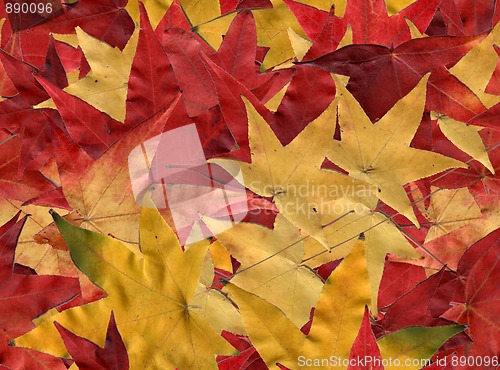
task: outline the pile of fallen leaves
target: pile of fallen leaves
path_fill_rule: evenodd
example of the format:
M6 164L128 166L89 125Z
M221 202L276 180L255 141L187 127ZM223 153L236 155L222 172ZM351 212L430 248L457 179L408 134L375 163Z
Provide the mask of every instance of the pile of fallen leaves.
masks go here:
M489 0L419 0L415 1L343 0L88 0L44 2L35 13L23 12L21 0L7 0L1 10L0 89L0 328L0 369L20 370L109 369L381 369L496 369L499 361L500 313L499 267L500 183L495 173L500 170L500 5ZM209 165L242 174L245 200L232 206L243 222L226 221L216 213L200 215L186 226L215 236L188 243L175 228L170 208L155 205L150 192L138 200L131 181L129 154L154 137L194 123Z

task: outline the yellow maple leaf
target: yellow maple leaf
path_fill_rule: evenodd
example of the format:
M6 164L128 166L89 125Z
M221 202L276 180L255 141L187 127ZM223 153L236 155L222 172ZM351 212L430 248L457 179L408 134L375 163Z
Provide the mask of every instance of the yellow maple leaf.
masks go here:
M473 197L467 188L451 189L439 189L435 187L431 187L431 192L430 205L427 210L423 209L424 205L420 201L418 205L424 216L433 223L426 236L424 243L426 243L441 236L449 233L472 222L482 218L482 214L480 209Z
M365 242L359 239L352 251L332 273L326 282L316 307L309 335L305 336L279 309L265 300L232 284L228 284L226 288L238 305L251 340L268 367L272 369L278 369L277 362L293 370L306 367L317 369L346 369L351 349L362 321L365 307L370 300L370 290L365 255ZM409 327L387 335L380 339L379 345L382 358L388 363L406 364L409 360L408 368L417 369L421 367L412 366L413 363L428 360L447 339L463 330L463 326L442 326L429 328ZM389 366L391 370L399 367Z
M80 46L91 68L89 74L64 89L67 93L80 98L104 113L121 122L124 122L126 114L126 102L129 76L138 40L138 34L137 29L132 36L123 51L113 47L85 33L81 28L77 27L76 32ZM37 105L36 108L55 108L54 102L50 99Z
M425 103L427 74L414 89L399 101L377 123L373 124L355 99L340 80L336 77L337 92L341 95L339 99L338 110L339 121L341 130L341 140L334 142L328 155L330 160L348 172L350 176L378 187L378 198L416 224L419 225L403 186L408 183L432 175L450 168L466 168L467 166L459 161L433 152L411 148L410 143L420 123Z
M439 128L448 139L457 147L481 163L494 175L495 171L489 159L488 153L478 132L482 128L475 126L470 126L458 121L452 119L444 115L431 112L431 119L437 119Z
M142 256L137 256L117 240L69 224L55 213L53 217L67 243L75 264L96 284L105 290L109 296L98 301L70 309L51 317L32 331L16 340L16 345L26 346L39 349L60 356L67 354L52 322L56 321L78 335L103 346L107 318L113 309L116 322L127 348L131 369L165 369L176 368L217 369L215 354L228 355L235 351L205 320L205 310L195 298L208 245L205 240L192 245L187 251L183 252L176 236L155 208L143 208L141 215L140 244ZM219 321L226 318L220 316Z
M231 279L231 283L259 296L280 308L290 319L294 324L300 327L308 321L311 308L317 300L323 285L318 276L308 268L300 265L304 256L302 238L298 229L285 219L282 215L278 214L273 230L260 225L248 223L238 223L229 229L228 222L212 219L205 219L208 226L217 236L218 241L227 249L229 253L241 263L240 271ZM226 231L218 233L217 229Z
M354 210L339 219L335 213L327 212L321 213L321 222L326 225L325 234L331 249L327 253L321 245L313 239L309 238L304 240L305 248L305 257L303 261L314 267L333 260L343 258L349 254L359 235L363 233L365 237L367 268L370 282L371 294L371 311L377 313L378 292L385 263L386 255L390 254L406 258L416 259L421 257L420 255L403 235L395 223L383 213L376 212L360 203L354 203L344 197L329 204L329 209Z
M474 94L476 94L483 104L488 108L500 102L500 96L485 93L485 90L497 65L498 57L493 46L500 44L500 24L497 24L487 37L483 39L480 43L471 50L463 57L450 69L450 73L456 77L471 89Z
M477 201L467 189L444 189L431 193L430 203L435 205L426 210L422 204L423 196L416 186L412 185L412 195L421 210L428 218L432 224L425 243L424 248L433 254L424 253L424 258L418 261L395 258L395 260L422 266L436 271L442 268L442 261L446 261L448 267L455 270L463 253L472 245L493 231L500 227L500 198L493 196L487 196L487 202L478 203ZM476 210L479 205L480 215ZM439 237L446 234L445 238Z
M331 144L334 132L335 112L335 101L327 108L325 112L305 128L288 145L283 146L269 125L250 103L244 99L246 106L249 124L249 142L251 151L252 163L241 162L228 159L215 159L211 161L220 165L230 172L234 170L235 166L240 169L246 186L258 195L273 198L280 213L296 226L315 238L328 248L328 245L320 219L320 214L324 204L347 195L356 202L364 203L373 208L376 204L376 198L366 183L335 172L321 169L328 148Z
M368 273L366 269L365 246L363 241L359 241L349 255L333 272L325 283L322 293L317 303L312 326L308 337L304 336L298 328L277 308L266 301L231 284L227 284L226 288L238 305L251 340L268 367L272 369L278 369L276 362L292 369L299 369L300 356L316 358L335 356L342 358L348 358L350 349L356 336L364 314L364 308L370 301L370 291Z

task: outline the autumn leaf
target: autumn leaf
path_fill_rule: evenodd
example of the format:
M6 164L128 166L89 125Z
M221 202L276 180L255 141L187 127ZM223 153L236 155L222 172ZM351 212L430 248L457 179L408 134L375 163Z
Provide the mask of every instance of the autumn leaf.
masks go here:
M299 230L295 227L280 214L277 215L273 229L250 223L239 223L228 229L227 222L210 219L205 220L210 229L217 235L217 240L226 248L229 253L241 263L240 269L231 279L231 283L270 302L282 310L296 326L300 327L308 321L310 310L317 300L321 291L322 284L319 278L306 266L300 266L304 252L304 248ZM227 230L222 232L217 230Z
M302 61L309 65L313 65L334 73L350 76L348 88L358 101L372 121L378 120L388 112L396 102L408 94L419 83L426 73L436 68L455 62L480 42L486 35L482 34L474 37L452 38L441 37L414 39L407 41L392 49L378 45L350 45L310 61ZM397 84L398 89L387 89L387 81L392 81Z
M395 261L387 261L385 265L382 279L380 283L378 301L380 307L385 307L392 303L403 294L412 289L416 285L426 279L426 277L424 268L410 264L394 262Z
M81 0L76 2L70 1L67 3L63 3L65 14L42 26L47 31L63 34L71 33L75 28L80 27L88 34L122 50L126 45L134 30L134 23L125 9L126 1L122 0Z
M431 240L418 248L428 250L432 255L424 253L424 259L418 261L412 260L407 260L406 262L424 266L429 268L440 269L443 265L444 260L451 269L456 269L460 259L464 252L472 245L496 229L500 226L500 220L498 208L498 195L495 193L489 193L488 187L486 187L488 193L482 196L477 195L472 199L471 194L466 190L443 190L431 195L431 203L433 198L437 199L435 203L440 204L438 213L442 215L443 219L443 225L439 225L439 220L434 220L437 224L433 231L437 235L443 234L448 228L449 232L445 235ZM469 210L468 212L463 211L459 215L451 209L447 210L446 207L441 206L453 201L454 197L462 205L466 206ZM477 188L483 192L485 188L484 184L478 184ZM422 195L417 192L413 192L416 199L421 199ZM481 212L481 217L478 216L476 205L478 206ZM454 226L460 226L455 229Z
M334 271L325 284L316 306L312 327L307 337L276 307L266 301L231 284L226 286L240 308L250 339L261 355L269 368L277 369L276 363L279 363L291 369L299 369L299 356L304 356L308 358L327 358L334 356L341 358L349 358L350 349L354 341L363 318L364 306L370 302L370 293L368 276L364 254L364 241L359 241L351 253ZM349 274L352 270L356 271L355 275Z
M101 348L93 343L72 333L56 322L53 322L59 332L64 342L66 347L80 370L129 370L129 363L126 349L116 325L113 313L111 315L106 335L105 347Z
M468 190L465 188L438 191L438 189L431 187L431 191L435 194L431 195L430 206L427 210L423 210L423 213L430 222L432 222L424 242L426 243L441 236L451 232L472 222L482 218L481 210ZM421 202L418 206L421 207Z
M178 92L179 88L176 81L171 64L151 26L145 7L144 3L139 2L140 14L140 20L141 28L139 32L137 48L131 68L130 76L128 81L126 117L127 123L140 123L145 119L150 117L168 105Z
M451 299L461 284L458 280L456 274L443 268L438 272L421 282L401 296L386 309L383 318L377 322L377 330L381 333L385 334L393 332L403 328L417 325L429 327L435 327L441 325L450 325L451 322L439 317L452 306ZM443 297L450 297L446 299Z
M431 118L438 120L438 124L441 130L446 137L459 148L481 163L493 173L495 172L489 159L486 149L478 132L479 128L472 127L444 116L431 112Z
M429 360L436 350L448 339L454 335L460 333L464 328L458 325L453 326L421 327L417 326L409 327L387 335L383 337L377 342L379 346L382 357L386 359L390 358L393 359L392 365L386 366L385 369L392 370L400 369L400 364L410 360L407 368L414 370L421 369L421 360Z
M341 81L337 79L337 89L342 95L339 101L339 106L338 110L342 139L334 143L328 156L330 160L349 172L350 176L373 185L379 189L378 198L383 201L417 225L418 223L406 194L402 186L406 183L426 177L450 168L465 167L464 163L431 152L414 149L408 146L411 141L421 119L425 101L425 86L428 78L423 78L415 88L395 105L392 109L374 125L363 111L359 104L343 85ZM400 163L400 156L404 152L405 164Z
M263 69L265 70L283 62L295 55L288 36L288 29L292 28L298 35L305 36L299 24L285 3L280 0L271 0L272 8L266 8L256 9L252 11L255 19L257 29L258 45L270 48L263 62ZM195 25L195 30L203 37L208 34L225 34L230 24L234 18L234 13L230 13L201 24ZM220 44L211 42L211 47L218 48Z
M73 140L79 144L92 159L98 159L109 147L126 133L130 129L130 125L125 125L102 113L91 105L68 93L40 77L36 80L41 84L51 97L61 116L65 128Z
M352 361L347 368L349 370L354 370L358 369L362 370L366 369L379 370L383 370L381 354L371 328L368 308L365 308L365 313L357 336L351 349L349 360ZM358 365L359 359L366 359L371 357L373 364Z
M303 368L472 369L480 364L454 366L453 361L493 358L498 353L497 282L500 215L499 36L500 7L491 0L66 0L49 0L43 4L6 0L0 10L0 226L0 271L2 303L0 322L0 368L8 370L76 370L86 368L265 370ZM189 157L187 136L170 145L154 144L172 129L188 129L200 145L199 157L214 172L221 164L242 193L237 200L218 205L203 201L208 215L190 212L192 197L200 194L180 185L174 193L181 205L165 193L167 178L157 171L165 149L179 158ZM159 210L140 208L151 184ZM177 210L188 217L172 231ZM208 238L192 243L195 234Z
M500 102L500 97L486 93L485 90L497 64L498 56L492 45L499 43L500 31L500 26L496 25L491 31L487 37L485 38L471 50L450 69L450 73L456 77L469 87L479 98L487 108L488 108ZM477 60L481 60L480 64L475 63Z
M123 241L130 243L138 243L137 227L140 211L132 190L128 168L128 155L138 145L163 131L166 117L170 115L178 101L178 98L168 107L150 118L146 123L131 130L124 136L102 156L97 161L93 161L81 148L58 128L53 127L53 135L55 154L65 197L70 205L83 219L81 226L90 230L110 234Z
M310 333L306 338L281 311L266 301L231 284L226 286L238 304L251 340L265 361L267 366L272 369L277 368L278 363L291 369L298 369L305 365L323 368L347 368L347 361L363 320L364 306L370 302L370 290L364 250L364 241L359 240L349 255L332 273L326 282L316 307ZM405 359L429 359L436 350L450 337L464 329L460 326L442 326L433 328L410 327L383 337L378 343L383 359L397 359L401 362ZM356 271L355 276L349 271ZM430 342L429 335L433 338Z
M470 326L468 330L473 341L471 356L495 356L499 349L498 337L499 327L495 317L498 307L498 292L495 286L495 282L498 278L498 253L497 249L499 231L494 231L470 247L464 254L459 263L457 271L465 281L464 302L458 302L441 316ZM485 364L488 368L493 368L495 364Z
M220 337L202 317L203 307L192 304L208 245L202 241L183 252L174 234L155 208L143 208L141 216L140 252L134 253L117 240L73 226L54 213L53 216L67 243L75 264L96 284L103 288L108 294L106 298L90 304L69 309L51 318L32 332L15 341L19 345L41 348L61 356L66 353L51 322L56 321L74 333L102 346L104 329L107 325L108 316L113 309L117 325L127 349L131 368L176 367L216 368L214 353L229 355L232 351L231 346ZM46 339L40 342L40 336Z
M78 97L118 121L124 122L126 114L127 85L129 78L130 72L137 44L137 32L131 37L123 51L113 47L85 33L81 28L76 29L79 45L82 49L91 68L91 72L86 76L64 89L68 93ZM49 101L38 105L39 108L45 107L49 108L53 108L53 102Z
M249 123L249 140L252 153L252 164L222 159L212 160L223 167L238 165L242 172L244 180L250 190L261 196L273 197L278 209L288 220L320 241L323 245L328 246L319 217L323 205L334 199L341 197L340 191L348 191L364 187L364 183L332 171L320 170L326 154L325 149L333 136L334 126L331 121L335 106L335 102L319 117L307 126L292 142L285 146L281 144L268 124L258 113L252 105L245 101ZM332 184L332 189L318 188L316 184ZM361 201L370 202L370 194L367 190L368 200ZM288 158L285 163L282 158Z
M26 217L19 221L16 216L0 228L0 298L0 309L3 314L0 319L0 356L2 363L14 369L20 369L24 366L29 366L35 369L50 368L59 369L63 368L59 360L37 352L8 346L9 342L16 337L30 331L34 326L32 320L54 307L59 306L72 299L80 293L77 279L57 276L44 276L33 274L21 274L15 272L14 256L17 242L22 229L26 221Z
M330 211L320 215L320 219L323 224L327 225L324 229L325 235L330 247L327 251L311 238L304 240L305 248L305 254L303 262L306 262L312 266L317 266L321 264L347 256L355 243L358 235L363 233L365 237L365 249L368 273L370 281L371 297L370 309L376 314L378 305L377 299L385 261L388 254L417 260L421 256L408 241L400 228L382 212L376 212L370 208L343 198L337 201L333 201L325 208ZM334 210L342 210L344 214L335 214Z

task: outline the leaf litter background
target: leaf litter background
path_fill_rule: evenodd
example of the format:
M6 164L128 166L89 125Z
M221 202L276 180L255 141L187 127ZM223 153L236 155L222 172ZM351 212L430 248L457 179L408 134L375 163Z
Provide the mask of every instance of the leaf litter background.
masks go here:
M476 369L478 357L491 362L481 368L496 369L500 335L499 260L500 188L496 173L500 168L500 50L499 5L492 0L365 1L295 0L158 1L82 0L62 4L52 0L53 14L16 15L1 9L0 101L0 369L299 369L298 357L353 359L366 356L381 359L432 359L428 369ZM242 222L227 230L216 213L197 220L217 235L184 248L178 241L168 209L140 208L133 196L128 170L128 153L147 139L194 121L207 158L223 167L239 166L245 178L249 213ZM343 189L371 189L365 192L315 194L310 184ZM453 363L453 356L468 356L470 366ZM331 368L366 369L380 367L335 366ZM301 187L308 190L299 194L290 191Z

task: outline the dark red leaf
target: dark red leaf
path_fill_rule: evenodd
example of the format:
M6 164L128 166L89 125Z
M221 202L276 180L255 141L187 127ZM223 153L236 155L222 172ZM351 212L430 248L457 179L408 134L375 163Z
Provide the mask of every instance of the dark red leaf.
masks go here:
M199 54L203 52L201 44L190 34L180 29L175 28L166 31L162 36L162 44L173 67L174 73L182 92L182 98L186 106L188 115L192 117L200 114L218 103L213 82Z
M65 14L41 26L43 30L61 34L70 33L74 33L74 29L79 26L88 34L105 42L112 46L123 49L127 43L135 28L133 21L126 10L124 8L127 2L122 0L79 0L77 3L64 5Z
M305 66L298 66L295 72L278 109L275 114L277 125L281 128L280 133L280 138L283 143L287 144L293 140L307 125L325 111L335 97L335 84L329 73ZM317 93L321 90L321 94Z
M425 270L423 267L410 264L396 262L390 261L386 261L384 271L380 285L378 296L378 304L380 308L388 306L404 294L426 279Z
M357 336L351 348L350 355L350 365L348 366L348 370L383 370L381 354L372 331L369 317L368 308L365 308L365 313ZM366 362L367 358L371 358L371 363ZM357 365L359 363L364 363L364 366ZM351 363L356 364L356 365L351 365Z
M377 336L382 334L386 334L410 326L431 326L448 325L451 323L438 317L450 308L450 301L456 290L460 288L461 283L457 279L457 275L443 268L441 271L433 275L397 299L393 304L389 306L383 318L377 322L378 330Z
M492 28L495 6L495 2L488 0L443 0L439 8L439 17L433 21L426 33L430 35L470 36L479 34Z
M434 69L455 62L483 39L487 34L482 34L475 37L442 37L413 39L403 43L394 49L377 45L350 45L311 61L303 62L309 65L317 66L328 71L350 76L348 88L358 101L372 121L379 119L399 100L413 89L424 75ZM389 81L393 84L391 89Z
M422 33L427 28L432 19L441 0L418 0L396 14L390 17L388 16L384 0L349 0L347 4L343 20L345 24L351 25L353 34L353 44L376 44L389 46L393 45L396 46L411 39L411 36L405 19L409 19Z
M126 123L140 123L168 105L175 96L179 93L179 88L169 61L164 51L151 26L143 3L139 2L141 21L141 27L136 54L133 62L128 86Z
M43 2L16 0L5 0L4 2L11 27L13 31L25 30L42 24L63 14L64 11L60 0L47 0ZM33 12L33 6L30 7L32 3L35 7ZM43 7L38 5L42 3Z
M68 330L58 323L54 323L62 338L68 351L78 366L80 370L129 370L129 364L127 351L117 327L113 313L111 315L107 331L105 344L104 348L99 347L98 345L84 338L79 337Z
M486 111L470 119L469 123L475 125L483 127L488 127L495 130L500 130L499 120L500 116L500 102Z

